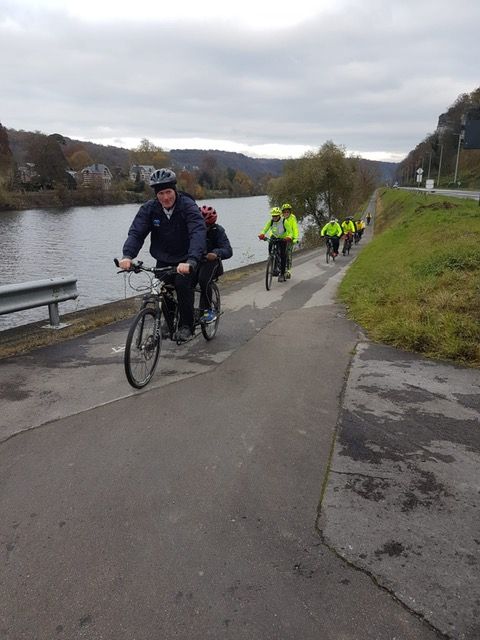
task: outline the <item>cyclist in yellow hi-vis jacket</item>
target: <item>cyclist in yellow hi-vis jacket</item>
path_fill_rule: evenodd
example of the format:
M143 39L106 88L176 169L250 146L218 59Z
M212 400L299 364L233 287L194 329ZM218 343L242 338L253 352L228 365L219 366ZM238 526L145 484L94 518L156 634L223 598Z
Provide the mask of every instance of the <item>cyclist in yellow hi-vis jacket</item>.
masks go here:
M347 216L341 224L342 229L344 237L344 243L342 251L342 254L345 255L349 246L353 243L353 239L356 231L356 226L353 220L353 216Z
M327 236L331 241L333 250L335 257L338 256L339 243L342 233L342 229L336 218L332 216L329 221L324 226L321 230L321 237Z
M288 242L287 247L287 265L285 273L286 278L289 279L291 276L292 260L293 246L299 242L299 232L297 219L290 204L284 203L281 208L282 214L283 216L287 234L287 238L291 237L291 242Z
M365 224L363 220L361 218L355 221L356 229L356 238L357 242L359 242L363 234L365 228Z
M278 243L280 258L280 273L277 278L279 282L285 282L286 256L287 243L291 241L291 236L288 235L286 226L280 207L273 207L270 212L270 218L265 225L258 237L261 240L270 239L277 239L282 241ZM269 253L271 253L271 245L269 242Z

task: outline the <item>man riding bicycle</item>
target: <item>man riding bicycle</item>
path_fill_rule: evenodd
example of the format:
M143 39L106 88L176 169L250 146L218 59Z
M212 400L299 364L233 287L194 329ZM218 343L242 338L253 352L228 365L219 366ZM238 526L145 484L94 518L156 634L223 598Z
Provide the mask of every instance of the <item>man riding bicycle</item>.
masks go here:
M356 230L354 221L352 216L347 216L341 224L342 230L344 237L344 243L342 251L342 254L345 255L347 251L348 245L352 246L354 235Z
M328 222L324 226L321 230L321 237L325 237L330 240L334 257L338 256L338 253L340 238L342 234L342 229L338 221L335 217L331 216Z
M271 253L272 246L271 240L279 240L278 244L280 259L280 274L278 274L278 281L283 282L286 280L285 275L287 256L287 243L292 242L292 237L288 235L285 222L282 216L281 208L277 207L273 207L270 212L270 218L265 225L262 231L257 237L261 240L269 239L269 253Z
M156 197L141 206L130 227L123 249L123 259L118 263L120 267L127 270L131 268L132 261L138 254L146 238L150 233L150 253L157 260L156 267L176 266L176 273L169 277L176 288L179 312L179 328L176 338L177 342L184 342L192 336L194 329L194 303L193 276L199 261L206 252L206 224L195 201L187 194L177 191L177 181L175 173L171 169L163 168L154 172L150 178L150 185L154 190Z

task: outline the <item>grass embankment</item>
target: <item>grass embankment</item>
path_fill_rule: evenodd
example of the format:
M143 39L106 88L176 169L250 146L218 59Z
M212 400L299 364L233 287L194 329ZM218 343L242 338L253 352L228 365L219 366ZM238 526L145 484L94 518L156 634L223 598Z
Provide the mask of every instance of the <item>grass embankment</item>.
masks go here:
M361 252L349 270L340 287L340 297L348 306L350 316L366 329L371 339L433 358L452 360L459 364L480 367L480 208L477 202L433 195L413 194L392 190L383 190L378 194L374 239Z

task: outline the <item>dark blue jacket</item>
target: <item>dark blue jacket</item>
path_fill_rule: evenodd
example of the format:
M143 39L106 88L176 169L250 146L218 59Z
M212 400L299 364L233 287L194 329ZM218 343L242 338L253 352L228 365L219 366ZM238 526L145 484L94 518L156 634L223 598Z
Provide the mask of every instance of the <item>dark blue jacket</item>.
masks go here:
M233 254L232 248L224 228L221 225L216 224L207 226L207 252L215 253L221 260L231 258Z
M123 256L133 259L137 256L148 234L150 233L150 253L157 261L158 266L176 265L181 262L189 262L194 268L206 250L206 225L198 207L194 200L185 194L178 192L172 216L169 220L159 202L156 198L148 201L141 206L129 229L128 236L123 248Z

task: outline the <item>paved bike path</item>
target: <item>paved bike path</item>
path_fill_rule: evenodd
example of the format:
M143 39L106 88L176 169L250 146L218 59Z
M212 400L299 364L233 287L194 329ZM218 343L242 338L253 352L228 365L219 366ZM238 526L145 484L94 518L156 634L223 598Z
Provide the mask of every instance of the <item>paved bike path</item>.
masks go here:
M271 640L368 639L434 640L438 635L367 576L351 567L323 544L315 528L315 518L328 463L345 373L358 337L355 326L346 320L341 308L332 304L285 312L264 327L223 362L206 372L70 416L12 437L0 446L1 526L4 551L0 581L3 600L0 629L7 640L66 638L149 640L154 638Z

